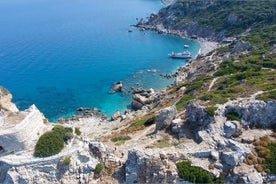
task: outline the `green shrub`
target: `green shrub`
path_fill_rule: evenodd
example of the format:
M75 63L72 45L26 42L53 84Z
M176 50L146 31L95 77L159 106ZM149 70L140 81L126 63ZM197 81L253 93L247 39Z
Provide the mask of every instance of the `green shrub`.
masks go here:
M227 113L225 116L227 117L227 120L237 121L241 121L241 119L237 113L235 112L229 112L231 113Z
M271 91L271 92L264 93L257 97L257 99L265 101L274 100L276 100L276 89L275 91Z
M80 128L76 127L75 128L75 132L79 137L81 134Z
M275 174L276 174L276 143L272 143L267 146L267 147L269 150L270 154L268 159L265 159L265 160L264 164L265 168L269 169L270 173Z
M214 116L215 114L216 109L217 111L217 107L213 106L209 107L207 107L205 108L206 112L209 116Z
M203 85L203 81L201 80L197 80L193 81L188 85L186 90L185 93L186 94L188 94L196 90L200 89Z
M186 95L184 96L180 99L181 100L177 102L176 106L177 110L183 110L184 108L188 103L189 102L195 98L195 96L190 95Z
M71 128L63 127L59 125L57 126L55 126L51 131L47 132L40 137L37 143L36 143L34 156L39 157L46 157L54 155L59 153L64 147L64 142L71 138L72 136L72 130Z
M153 117L148 119L144 122L144 126L146 126L146 127L151 125L155 123L156 117Z
M181 161L183 162L179 162L176 164L178 171L179 177L190 182L195 183L224 183L222 182L224 181L215 179L213 175L207 171L206 171L199 167L193 166L191 166L191 162L189 161Z
M103 165L99 163L100 164L97 164L95 168L94 173L97 175L101 174L102 171L104 167Z
M156 117L151 115L152 116L148 116L132 124L131 123L131 127L144 127L142 126L146 127L151 125L155 123L155 121Z
M124 141L129 140L132 138L130 136L124 135L120 135L115 137L114 137L110 140L113 142Z
M47 132L41 136L36 144L35 149L35 153L33 154L37 157L46 157L54 155L59 153L64 147L64 142L63 137L62 137L54 132L55 131L49 131L51 132Z
M66 156L63 160L63 164L68 165L71 163L71 159L69 155L67 158Z

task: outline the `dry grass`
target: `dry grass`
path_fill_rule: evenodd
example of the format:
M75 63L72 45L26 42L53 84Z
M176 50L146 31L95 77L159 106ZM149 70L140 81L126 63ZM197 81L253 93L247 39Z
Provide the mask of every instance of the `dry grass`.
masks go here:
M270 170L267 166L268 159L269 160L271 160L272 156L273 156L270 149L271 149L270 146L276 143L274 142L276 141L272 141L269 136L264 136L254 141L253 145L255 146L256 155L250 154L245 161L246 164L250 165L254 165L254 168L259 172L261 172L265 171L266 172L270 172ZM272 137L276 135L273 132Z

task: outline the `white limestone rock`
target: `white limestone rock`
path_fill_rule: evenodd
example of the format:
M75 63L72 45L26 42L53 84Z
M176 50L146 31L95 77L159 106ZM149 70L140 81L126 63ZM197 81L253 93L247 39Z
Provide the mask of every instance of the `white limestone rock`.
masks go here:
M172 106L161 110L159 115L158 115L156 119L156 123L155 132L157 132L157 131L165 129L170 127L173 119L176 117L177 111L175 106Z

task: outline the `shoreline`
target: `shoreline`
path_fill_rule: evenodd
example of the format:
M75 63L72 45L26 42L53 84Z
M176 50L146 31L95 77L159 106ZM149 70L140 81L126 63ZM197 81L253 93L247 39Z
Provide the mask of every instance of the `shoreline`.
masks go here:
M181 68L188 67L187 65L195 60L199 56L205 56L210 52L214 50L220 46L219 42L212 41L202 38L192 39L185 36L183 35L186 33L180 32L176 33L178 34L172 33L174 31L165 31L167 32L162 32L163 34L174 35L182 38L183 39L191 40L196 41L200 44L200 48L198 52L195 57L189 63L188 61L183 65L178 68ZM78 114L77 109L75 113L73 113L71 117L61 117L57 118L55 123L67 121L71 121L78 122L80 118L81 119L94 119L92 118L99 119L99 117L102 121L115 122L111 119L112 115L110 117L105 114L99 109L95 107L91 107L93 108L89 108L90 110L97 109L98 112L102 112L99 114L95 114L93 113L87 116L87 114L79 115ZM178 84L177 80L180 76L181 79L181 74L178 74L175 78L173 83L170 84L170 86ZM165 86L163 90L155 90L159 92L165 93L169 90L169 86ZM139 113L139 112L132 109L125 108L124 111L130 110L134 116ZM146 29L149 30L158 32L160 30L152 29ZM172 71L172 73L174 73L179 72L177 68L176 71ZM113 115L118 112L114 111ZM83 107L78 107L81 108Z

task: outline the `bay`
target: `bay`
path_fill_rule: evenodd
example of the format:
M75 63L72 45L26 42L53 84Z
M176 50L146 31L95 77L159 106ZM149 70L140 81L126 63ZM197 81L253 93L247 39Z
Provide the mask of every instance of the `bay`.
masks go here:
M34 103L50 120L55 121L61 117L71 116L78 107L97 107L109 116L118 110L122 112L130 107L131 95L126 92L132 87L139 87L159 89L163 89L174 81L163 79L159 75L172 72L180 66L185 64L186 60L174 60L168 57L168 53L175 51L183 51L183 45L190 45L189 50L194 57L200 48L199 43L173 36L163 35L148 31L140 31L129 26L137 23L141 17L149 17L151 13L156 12L163 7L159 0L36 0L1 0L0 6L0 84L10 90L14 97L13 100L22 111ZM125 88L125 93L109 94L112 85L118 81L123 81ZM134 32L128 32L130 28Z

